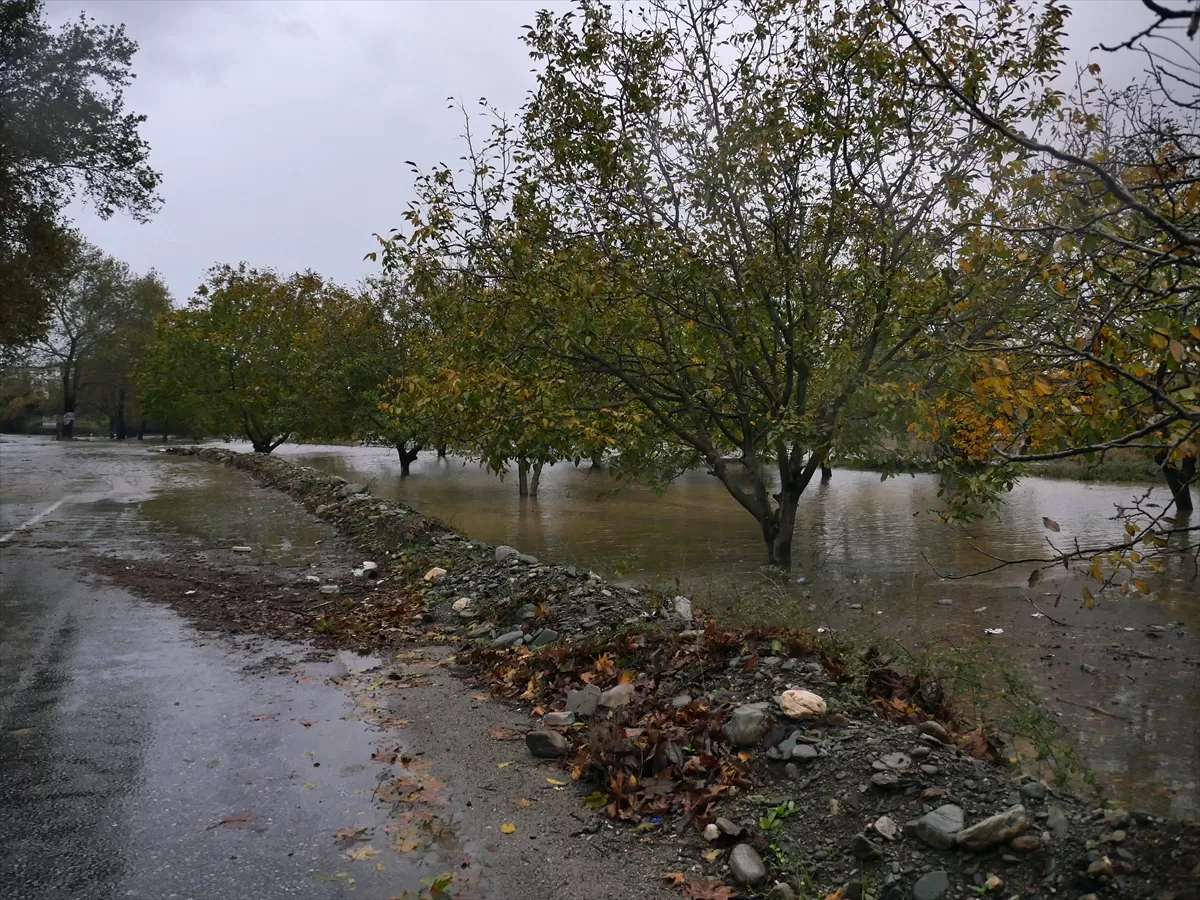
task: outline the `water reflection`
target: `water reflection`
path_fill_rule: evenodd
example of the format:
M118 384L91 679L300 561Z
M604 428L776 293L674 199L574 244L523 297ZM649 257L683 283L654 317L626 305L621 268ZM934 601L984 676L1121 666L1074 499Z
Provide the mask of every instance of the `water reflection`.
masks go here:
M1018 558L1045 555L1048 537L1060 545L1120 539L1114 511L1146 488L1030 478L1017 487L996 516L962 529L938 522L937 480L931 475L905 476L883 482L872 472L837 471L830 482L814 485L799 504L794 554L804 585L767 580L761 568L765 553L756 524L710 475L689 472L660 494L640 486L618 487L605 471L559 464L544 471L538 500L519 499L514 474L502 481L470 463L423 453L408 479L399 479L395 453L379 448L286 447L276 452L369 486L377 495L401 501L482 540L513 545L549 560L589 568L608 576L686 592L713 605L737 593L742 616L885 632L910 644L941 635L955 642L989 640L1008 646L1050 704L1077 734L1081 747L1118 796L1156 810L1195 815L1200 809L1197 763L1200 755L1200 587L1193 562L1177 556L1146 597L1102 597L1095 610L1082 609L1076 580L1068 573L1050 574L1033 592L1025 587L1029 567L1010 567L965 581L939 579L937 572L964 574L992 565L991 557ZM1069 627L1059 627L1036 613L1030 602ZM1062 531L1046 532L1042 517L1055 518ZM1003 628L1003 636L986 636L986 628ZM1165 489L1150 498L1163 502Z

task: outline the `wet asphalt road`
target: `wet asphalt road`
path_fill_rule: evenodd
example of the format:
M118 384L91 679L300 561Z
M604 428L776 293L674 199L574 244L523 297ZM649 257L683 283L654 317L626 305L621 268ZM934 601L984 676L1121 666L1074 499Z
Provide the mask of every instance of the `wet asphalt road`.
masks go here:
M150 453L147 446L5 438L0 451L0 899L44 900L127 898L416 900L427 895L422 879L453 872L452 896L465 900L651 900L676 896L662 887L661 874L684 863L674 842L632 841L583 809L563 770L529 756L519 738L530 720L519 711L487 700L441 665L450 649L416 646L372 669L358 657L318 658L303 644L199 632L172 610L113 586L84 565L89 554L137 559L237 557L246 570L301 579L309 562L346 567L329 526L240 473L192 459ZM371 758L376 749L405 754L387 764ZM398 803L386 799L393 778L407 797ZM254 544L253 554L228 554L230 544ZM348 830L364 829L355 843L337 837Z
M296 646L202 637L168 610L138 600L73 565L83 553L106 550L153 554L155 547L137 508L166 478L187 477L180 465L121 448L73 447L44 442L5 442L0 449L0 618L0 896L16 898L335 897L388 896L415 882L400 869L355 871L352 886L333 833L341 828L377 825L385 811L371 805L373 733L362 723L345 717L345 696L321 682L335 664L315 663L283 674L256 664L282 650L298 658ZM49 510L29 527L10 533Z

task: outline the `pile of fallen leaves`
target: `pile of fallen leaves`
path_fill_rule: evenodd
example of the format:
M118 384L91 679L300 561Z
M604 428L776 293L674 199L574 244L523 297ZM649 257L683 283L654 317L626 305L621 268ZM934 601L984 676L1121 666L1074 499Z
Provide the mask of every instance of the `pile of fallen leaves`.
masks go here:
M723 691L709 693L704 686L729 672L730 659L738 658L737 670L751 676L761 657L772 654L817 664L842 693L853 685L844 657L809 630L764 628L720 632L711 619L702 630L682 632L664 627L646 630L627 629L604 643L578 643L541 649L472 649L459 656L459 661L484 676L494 696L531 703L534 716L563 709L568 691L590 684L602 689L629 683L632 693L611 715L558 729L568 740L572 776L598 786L584 803L614 819L640 823L645 828L678 816L680 831L705 813L714 802L733 789L753 784L752 752L732 747L721 731L738 700ZM881 660L869 661L862 695L847 699L867 702L879 716L903 722L952 719L947 704L913 678L895 672ZM686 704L675 706L674 696L689 691L697 696ZM985 755L994 757L992 747L984 741Z
M318 646L372 653L416 639L430 639L425 621L426 603L420 593L398 581L365 582L345 587L333 598L310 589L270 583L261 572L217 568L213 564L94 556L84 560L92 570L107 576L117 584L151 600L167 603L202 627L229 633L253 633L278 638L312 641Z

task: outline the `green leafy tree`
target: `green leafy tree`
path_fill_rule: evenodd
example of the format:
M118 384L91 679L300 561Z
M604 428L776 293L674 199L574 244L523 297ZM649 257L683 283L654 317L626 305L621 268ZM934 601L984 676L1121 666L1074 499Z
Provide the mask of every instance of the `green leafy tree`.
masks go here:
M62 438L72 439L81 391L87 388L91 380L103 375L102 348L119 338L119 332L128 320L127 314L133 278L127 265L109 256L99 249L75 237L69 265L64 270L64 284L50 296L51 325L48 334L33 345L34 355L42 365L53 367L57 371L62 392Z
M1200 70L1200 51L1194 42L1200 22L1200 4L1192 0L1147 0L1130 6L1130 38L1104 51L1134 55L1149 71L1144 83L1108 85L1102 77L1103 58L1086 66L1069 94L1050 87L1007 109L974 88L981 61L970 56L944 57L937 49L944 21L964 14L945 3L932 6L923 17L898 0L887 0L888 11L925 60L930 79L957 107L1000 141L985 173L992 185L989 201L964 248L963 264L974 271L977 293L1005 282L1019 299L1000 326L962 341L960 363L940 387L970 397L980 420L977 460L986 461L1002 486L1022 464L1068 458L1101 459L1111 451L1142 453L1157 464L1171 488L1172 501L1164 505L1134 497L1123 511L1125 540L1085 545L1056 544L1051 533L1044 555L996 563L1033 565L1033 581L1046 569L1079 559L1102 585L1141 590L1147 583L1132 577L1134 567L1162 568L1164 558L1200 529L1189 519L1200 446L1200 98L1195 73ZM1019 20L1000 22L999 41L1020 40Z
M83 362L92 375L84 386L83 404L102 411L109 417L111 434L118 440L126 439L130 420L142 422L141 387L135 376L136 367L147 352L156 335L157 322L171 311L171 295L158 273L152 271L146 275L130 279L123 287L111 316L111 326L101 338L93 354Z
M769 563L789 567L798 501L835 446L847 454L877 439L905 376L924 369L949 331L985 327L977 310L962 306L953 259L979 201L974 182L997 139L916 75L925 60L877 1L855 4L729 2L617 11L588 1L568 16L542 12L526 39L543 71L516 129L501 121L481 147L468 140L464 177L443 166L417 182L422 203L410 211L411 236L392 239L393 259L474 279L473 303L502 303L511 329L578 376L621 385L621 400L655 422L622 442L621 459L660 469L690 455L708 468L760 525ZM977 90L1001 103L1054 71L1060 15L1028 20L1029 40L1001 44L992 39L1008 4L986 4L976 23L950 23L937 34L939 50L981 59Z
M143 401L149 413L174 422L187 422L194 433L245 436L256 452L269 453L289 438L320 434L326 426L322 421L327 412L318 401L327 396L332 354L325 335L328 322L338 318L349 298L346 291L308 271L285 278L270 269L256 269L243 265L215 267L188 306L167 316L136 377L144 386Z
M45 18L44 4L38 0L6 0L0 7L0 343L16 343L44 335L50 324L51 296L62 287L72 260L72 239L61 219L63 207L80 195L90 201L103 218L123 209L142 222L160 205L156 191L161 177L148 164L149 147L138 131L146 117L125 111L124 91L133 77L130 64L138 46L125 35L123 26L104 26L84 16L53 33Z

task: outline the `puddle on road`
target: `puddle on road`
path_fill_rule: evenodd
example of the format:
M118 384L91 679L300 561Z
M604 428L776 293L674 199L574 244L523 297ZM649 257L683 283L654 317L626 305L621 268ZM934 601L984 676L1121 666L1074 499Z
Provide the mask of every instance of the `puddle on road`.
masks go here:
M257 560L287 566L302 566L318 560L321 550L318 542L329 539L330 533L327 528L313 521L287 496L255 488L252 494L247 493L246 475L217 467L205 471L203 481L178 480L139 505L141 513L149 522L188 536L199 538L216 547L248 546L252 548L250 555Z

